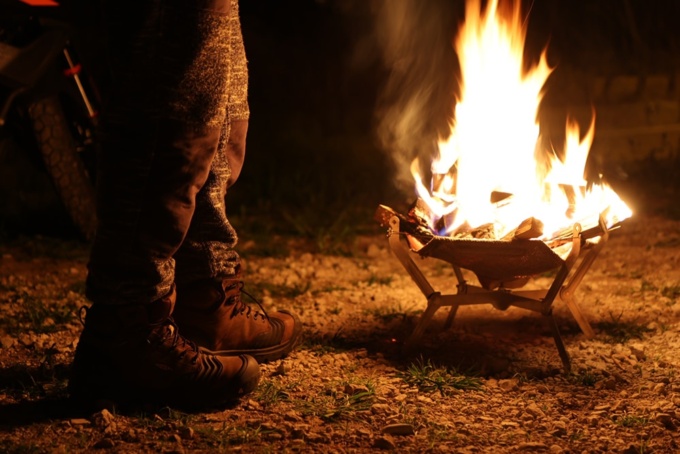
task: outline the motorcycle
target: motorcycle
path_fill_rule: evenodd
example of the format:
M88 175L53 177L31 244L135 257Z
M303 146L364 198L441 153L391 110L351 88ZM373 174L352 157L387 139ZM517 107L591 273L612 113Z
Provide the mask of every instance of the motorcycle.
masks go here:
M75 52L73 43L75 32L63 16L55 0L0 0L0 137L11 137L28 150L37 150L52 181L60 200L83 238L88 241L93 238L96 224L94 189L96 151L97 97L93 83L85 74Z

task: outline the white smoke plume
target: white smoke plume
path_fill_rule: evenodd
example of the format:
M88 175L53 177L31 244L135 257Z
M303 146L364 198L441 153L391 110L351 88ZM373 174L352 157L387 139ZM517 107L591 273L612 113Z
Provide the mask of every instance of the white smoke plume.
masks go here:
M438 139L449 134L455 99L456 80L458 71L457 61L452 44L463 7L462 1L423 0L376 0L374 4L375 24L375 38L384 64L388 72L387 78L379 99L377 111L377 133L382 147L392 160L395 170L395 185L406 194L413 195L414 183L409 169L412 160L417 156L422 156L421 162L430 162Z

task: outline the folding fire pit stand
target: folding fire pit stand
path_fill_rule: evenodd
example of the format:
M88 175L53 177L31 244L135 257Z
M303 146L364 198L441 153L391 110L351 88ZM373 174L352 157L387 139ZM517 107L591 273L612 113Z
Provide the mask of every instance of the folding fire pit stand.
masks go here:
M458 282L456 294L444 294L434 289L410 255L409 250L400 237L408 234L400 230L400 218L394 214L389 220L388 238L391 249L427 299L427 307L410 337L406 342L406 347L411 347L418 342L437 310L445 306L450 306L445 329L450 327L459 307L465 305L492 304L496 309L503 310L513 306L540 313L547 318L551 327L554 340L566 372L571 370L571 362L552 312L552 303L558 295L567 305L582 331L589 338L594 336L594 332L579 308L573 294L600 251L608 240L609 232L603 219L599 219L600 239L596 244L583 237L580 224L574 224L571 237L572 249L565 260L557 258L562 263L550 287L544 290L511 290L503 287L493 290L469 284L464 279L460 264L452 257L436 257L451 263ZM582 257L579 266L571 273L579 257ZM539 240L523 240L535 243ZM422 253L418 254L424 257L430 256Z

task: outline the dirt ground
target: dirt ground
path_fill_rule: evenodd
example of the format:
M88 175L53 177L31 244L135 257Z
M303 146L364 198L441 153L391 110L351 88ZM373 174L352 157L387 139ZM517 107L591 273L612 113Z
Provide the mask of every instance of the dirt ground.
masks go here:
M282 307L297 310L305 324L304 340L297 350L284 360L264 365L260 387L233 407L191 414L168 408L151 408L124 414L106 411L84 415L71 408L65 394L69 366L81 327L76 310L87 303L83 295L87 245L39 237L13 239L0 247L0 452L227 452L372 452L379 449L405 452L678 453L680 412L680 221L636 216L615 232L576 293L597 335L591 340L583 335L563 302L555 302L555 315L573 364L571 373L564 372L548 326L543 316L520 309L497 310L488 305L461 308L452 329L442 330L445 314L440 312L413 354L401 349L426 304L425 299L388 248L385 234L355 237L348 255L318 254L297 239L274 237L267 240L244 237L241 243L247 278L246 289L260 298L267 309ZM456 290L452 268L441 260L417 260L436 289L447 294ZM542 276L533 283L541 288L551 276Z

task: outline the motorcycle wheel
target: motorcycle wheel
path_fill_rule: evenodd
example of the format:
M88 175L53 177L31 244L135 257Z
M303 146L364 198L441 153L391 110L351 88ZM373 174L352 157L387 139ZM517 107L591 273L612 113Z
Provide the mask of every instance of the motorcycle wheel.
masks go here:
M64 114L59 97L55 95L34 102L29 106L28 111L35 137L46 168L55 186L56 190L70 217L84 239L90 242L93 238L96 227L95 199L93 183L77 150L76 144Z

